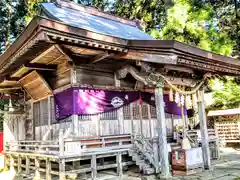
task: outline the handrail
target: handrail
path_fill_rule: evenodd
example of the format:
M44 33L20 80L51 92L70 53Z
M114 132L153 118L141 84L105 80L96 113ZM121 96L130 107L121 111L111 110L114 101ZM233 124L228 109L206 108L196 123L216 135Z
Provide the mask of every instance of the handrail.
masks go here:
M128 143L126 144L131 144L132 140L130 134L119 135L115 136L110 136L95 138L78 138L68 139L63 137L63 133L59 133L59 139L54 141L48 141L50 140L44 141L38 141L40 140L32 141L34 140L26 141L11 141L6 143L6 148L8 152L14 151L12 152L21 151L30 152L34 153L34 152L38 153L42 153L47 152L45 153L50 153L51 151L58 152L59 155L63 157L64 153L69 152L69 147L71 148L71 143L75 144L75 143L79 144L76 146L80 147L80 151L86 150L87 149L91 150L92 149L97 149L92 147L91 148L86 146L100 145L98 147L103 148L110 147L109 144L114 144L114 146L123 146L123 144ZM89 141L93 141L96 140L96 142L89 142ZM84 141L88 141L88 142L84 142ZM70 146L68 146L68 142L69 144Z

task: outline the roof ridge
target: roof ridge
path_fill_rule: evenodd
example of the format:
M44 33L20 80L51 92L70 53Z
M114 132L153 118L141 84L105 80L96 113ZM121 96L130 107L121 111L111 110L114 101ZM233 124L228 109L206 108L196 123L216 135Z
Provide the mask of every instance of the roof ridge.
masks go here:
M56 6L61 7L69 8L72 9L80 11L85 11L90 14L93 15L101 17L107 19L115 21L121 23L126 24L131 26L136 27L140 29L141 28L140 23L138 20L130 20L126 18L116 16L112 14L98 10L97 8L91 7L86 6L78 4L69 0L53 0L53 2Z

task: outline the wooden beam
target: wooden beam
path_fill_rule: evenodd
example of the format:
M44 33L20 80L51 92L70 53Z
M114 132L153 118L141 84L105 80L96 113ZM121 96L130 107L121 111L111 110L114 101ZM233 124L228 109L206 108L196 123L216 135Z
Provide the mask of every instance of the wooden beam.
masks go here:
M72 58L62 49L64 48L62 48L57 44L53 46L58 49L58 51L64 55L68 60L69 62L73 62Z
M41 54L31 61L31 63L34 63L39 62L37 61L46 55L50 52L55 49L55 46L54 45L52 46L45 51Z
M183 78L170 76L165 76L166 79L173 84L176 85L184 86L189 87L195 87L197 83L196 80L187 78Z
M164 68L168 70L172 70L177 71L184 72L192 74L194 74L194 73L193 69L185 67L178 66L172 65L165 65Z
M17 77L20 78L24 75L30 71L31 70L23 65L18 69L17 69L14 73L9 76L13 77Z
M21 79L17 77L3 76L5 77L0 77L0 83L1 83L5 81L7 81L16 82L20 80Z
M103 60L108 57L114 55L113 53L105 52L104 53L97 55L90 61L91 64L96 63L102 60Z
M177 63L178 57L174 55L162 55L150 53L145 52L133 51L129 51L126 53L122 53L114 56L123 59L128 59L130 60L150 62L154 63L167 64L171 64L176 65Z
M27 63L29 64L25 64L24 66L31 70L42 70L51 71L55 71L57 68L57 66L52 64L46 65L47 64L35 63Z

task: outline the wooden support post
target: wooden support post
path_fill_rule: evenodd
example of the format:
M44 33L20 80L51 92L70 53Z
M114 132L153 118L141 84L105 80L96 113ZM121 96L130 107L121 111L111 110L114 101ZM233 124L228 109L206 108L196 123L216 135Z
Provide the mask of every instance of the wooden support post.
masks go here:
M220 152L219 141L218 128L217 130L215 119L214 122L214 128L216 139L216 143L215 141L216 145L216 155L217 153L216 158L217 159L221 158L220 157ZM240 125L237 126L240 127ZM239 121L238 123L240 123Z
M116 160L117 158L117 173L120 178L122 177L123 173L122 160L122 156L121 152L118 152L117 156Z
M163 83L159 83L156 88L155 91L155 98L157 117L157 121L159 145L159 153L161 165L161 178L166 179L172 176L170 174L169 163L169 158L167 141L166 126L165 113L164 108L163 89Z
M35 158L35 175L34 179L39 180L41 179L40 172L40 161L36 156Z
M64 156L64 136L63 129L60 129L59 134L59 154L61 157Z
M205 111L204 98L204 91L200 91L200 93L199 93L201 97L199 97L198 104L198 111L200 123L201 136L201 140L203 155L204 165L205 169L209 169L211 168L210 155L209 143L208 134L207 124Z
M59 164L59 180L64 180L66 179L65 170L65 160L63 156L64 156L64 136L63 129L60 129L59 136L59 153L60 157Z
M96 180L97 174L97 168L96 155L94 155L96 154L92 155L91 162L91 167L92 171L91 174L91 178L92 180Z
M51 162L48 158L46 161L46 180L51 180L52 179L51 174L51 168L52 170L51 163Z
M123 108L119 108L117 111L118 124L119 128L118 126L119 132L119 134L124 134L124 121L123 112Z
M15 172L14 165L14 159L12 155L9 156L10 160L10 170L11 172Z
M22 170L22 166L21 168L22 162L22 158L19 154L18 157L18 172L19 174Z
M117 108L117 114L118 124L118 128L119 132L117 133L122 134L124 134L124 121L123 112L123 108L119 108L118 110ZM114 75L115 85L116 87L120 87L121 86L120 84L120 80L118 79L117 78L116 72Z
M133 105L131 102L130 107L130 111L131 125L131 130L132 140L132 144L133 142L133 136L135 135L134 128L133 115Z
M142 137L145 137L143 131L143 124L142 111L142 104L141 104L138 106L139 110L140 124L140 133Z
M51 123L52 125L52 118L51 120L52 116L52 111L51 100L51 96L48 96L48 128L50 132L49 133L49 140L52 140L52 128Z
M149 127L149 138L152 138L153 137L152 128L152 124L151 115L150 106L148 103L147 107L148 113Z
M159 156L158 152L159 152L158 144L158 140L154 138L153 141L153 155L155 166L155 172L158 173L160 172L159 163Z
M29 164L30 166L30 160L28 156L26 156L26 160L25 165L26 169L25 167L25 173L28 174L30 173Z
M79 126L78 115L74 114L73 116L72 114L72 131L75 136L79 136ZM71 68L71 83L72 85L76 85L77 83L77 74L75 65L73 61L72 62L73 64ZM73 102L75 101L75 94L77 93L73 92ZM75 103L73 103L73 109L75 110Z
M66 180L65 167L65 159L60 159L59 166L59 180Z
M78 115L72 115L72 121L73 133L75 136L79 136L79 126Z

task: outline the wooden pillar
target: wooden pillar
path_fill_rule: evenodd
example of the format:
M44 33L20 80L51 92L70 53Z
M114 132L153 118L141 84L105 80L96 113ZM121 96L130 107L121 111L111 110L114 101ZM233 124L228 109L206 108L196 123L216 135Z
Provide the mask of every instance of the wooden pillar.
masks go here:
M123 173L122 160L122 156L121 152L118 152L117 156L116 160L117 158L117 173L120 178L122 177Z
M11 172L15 172L14 165L14 159L12 155L9 156L10 160L10 170Z
M142 104L141 104L137 107L139 108L139 112L140 124L140 133L143 138L145 137L143 131L143 124L142 111Z
M91 162L91 168L92 172L91 173L91 178L92 180L96 180L97 174L97 166L96 155L94 155L96 154L92 155Z
M149 127L149 138L152 138L153 137L152 128L151 114L150 106L148 103L147 107L148 113Z
M25 167L25 173L28 174L30 173L29 164L30 166L30 160L28 156L26 156L26 161L25 165L26 169Z
M18 157L18 172L19 174L22 170L22 165L21 167L22 163L22 158L19 154Z
M48 122L49 136L49 140L52 140L52 128L51 123L52 125L52 118L51 120L52 116L52 107L51 100L51 96L48 96Z
M160 172L159 163L159 151L157 138L156 140L154 137L153 142L153 147L152 145L153 149L153 155L155 166L155 172L158 173Z
M207 124L206 117L204 101L204 91L200 91L200 97L198 97L198 111L200 123L201 136L201 140L203 155L204 165L205 169L209 169L211 168L210 155L209 143L208 134Z
M79 126L78 115L74 114L73 116L72 114L72 131L74 135L78 136L79 134ZM71 83L72 85L76 85L77 83L77 74L75 65L72 61L73 64L71 68ZM75 92L73 92L73 108L75 112Z
M216 149L216 158L219 159L220 158L220 154L219 139L218 130L216 126L216 122L214 119L214 128L216 139L216 143L215 141L216 145L215 143L216 147L215 146ZM239 125L238 127L240 127Z
M75 136L79 136L79 126L78 115L72 115L72 123L73 133Z
M51 163L51 162L48 158L46 161L46 180L51 180L52 179L51 174L51 168L52 170Z
M60 159L59 166L59 180L66 180L65 169L65 159Z
M120 108L118 109L117 110L118 127L118 131L119 129L118 133L120 134L124 134L124 123L123 112L123 108ZM116 87L120 87L121 86L120 84L120 80L118 79L117 78L116 72L114 75L115 85Z
M132 139L135 134L134 126L133 115L133 105L134 104L130 103L130 111L131 125L131 131ZM132 143L133 143L133 142L132 141Z
M163 83L159 83L155 89L155 98L157 117L158 134L159 142L159 153L161 165L161 178L169 178L171 175L170 176L169 161L168 147L167 143L166 124L164 108L163 89Z
M59 153L60 157L59 164L59 180L64 180L66 179L65 170L65 165L64 150L64 136L63 129L60 129L59 136Z
M34 179L39 180L41 179L40 172L40 161L36 156L35 158L35 175Z

